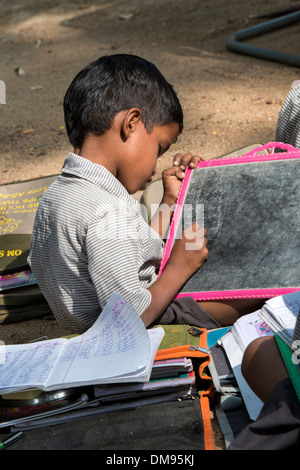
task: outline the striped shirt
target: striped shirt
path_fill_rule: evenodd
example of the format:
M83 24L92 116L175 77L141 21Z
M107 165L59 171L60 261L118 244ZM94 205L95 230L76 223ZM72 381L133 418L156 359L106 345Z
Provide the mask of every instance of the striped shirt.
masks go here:
M145 221L141 215L138 203L106 168L70 152L64 163L62 172L44 194L37 210L31 241L30 254L28 260L36 279L58 322L76 332L81 333L91 326L98 317L113 291L122 295L141 315L151 302L151 293L147 289L156 279L156 269L162 257L163 243L161 237Z
M300 84L292 88L285 99L281 109L277 123L276 134L276 141L279 142L288 143L296 148L300 148Z

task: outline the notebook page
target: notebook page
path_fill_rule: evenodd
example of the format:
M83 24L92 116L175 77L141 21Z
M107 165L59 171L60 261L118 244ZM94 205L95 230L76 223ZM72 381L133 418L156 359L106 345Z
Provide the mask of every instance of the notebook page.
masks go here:
M59 365L51 376L48 385L52 387L60 383L62 387L86 383L109 383L125 381L146 381L151 369L151 345L153 360L155 354L154 350L161 340L161 330L156 335L152 335L153 340L151 342L144 324L137 313L125 299L114 293L94 325L85 333L79 337L72 338L69 342L59 361Z
M65 343L69 340L63 339L56 339L52 340L44 341L34 343L15 345L6 345L0 346L0 390L2 394L11 392L15 390L34 388L43 388L56 363L57 359L61 353Z

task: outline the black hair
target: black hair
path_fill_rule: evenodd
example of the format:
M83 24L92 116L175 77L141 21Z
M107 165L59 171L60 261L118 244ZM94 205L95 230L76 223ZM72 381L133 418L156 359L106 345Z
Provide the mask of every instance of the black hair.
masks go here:
M178 122L181 133L183 126L183 114L179 100L173 88L166 80L154 64L137 56L128 54L118 54L102 57L87 66L77 74L67 90L64 100L64 111L66 127L70 142L74 147L80 149L87 134L102 135L109 129L116 114L124 110L136 107L141 110L141 119L149 133L156 125L160 126L173 122Z

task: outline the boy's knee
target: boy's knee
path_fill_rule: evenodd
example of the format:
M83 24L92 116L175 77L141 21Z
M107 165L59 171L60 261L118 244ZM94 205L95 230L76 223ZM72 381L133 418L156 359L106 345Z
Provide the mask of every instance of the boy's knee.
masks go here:
M252 341L245 351L242 363L242 374L250 387L263 402L267 401L272 391L278 384L280 382L289 377L289 376L277 345L274 336L265 336Z
M266 337L261 337L254 340L248 345L244 353L242 362L241 367L241 371L246 381L250 380L250 375L253 374L253 368L257 369L261 363L263 359L266 348L270 349L269 348L271 342L274 343L274 338L271 336L264 336Z

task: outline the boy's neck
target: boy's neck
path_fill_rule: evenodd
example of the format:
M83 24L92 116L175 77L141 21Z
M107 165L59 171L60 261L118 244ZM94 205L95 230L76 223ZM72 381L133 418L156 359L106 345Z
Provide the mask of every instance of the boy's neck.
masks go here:
M121 132L122 122L124 118L124 112L120 112L115 116L109 129L103 134L99 136L91 133L86 135L82 146L78 154L82 157L87 159L92 162L103 166L115 176L117 175L118 169L118 163L123 152L123 142L121 136Z
M86 136L86 137L82 146L80 150L75 149L75 153L88 160L92 162L103 166L115 176L117 172L117 167L114 156L116 148L113 145L113 138L111 138L105 134L101 136L90 135ZM110 131L107 132L110 134Z

